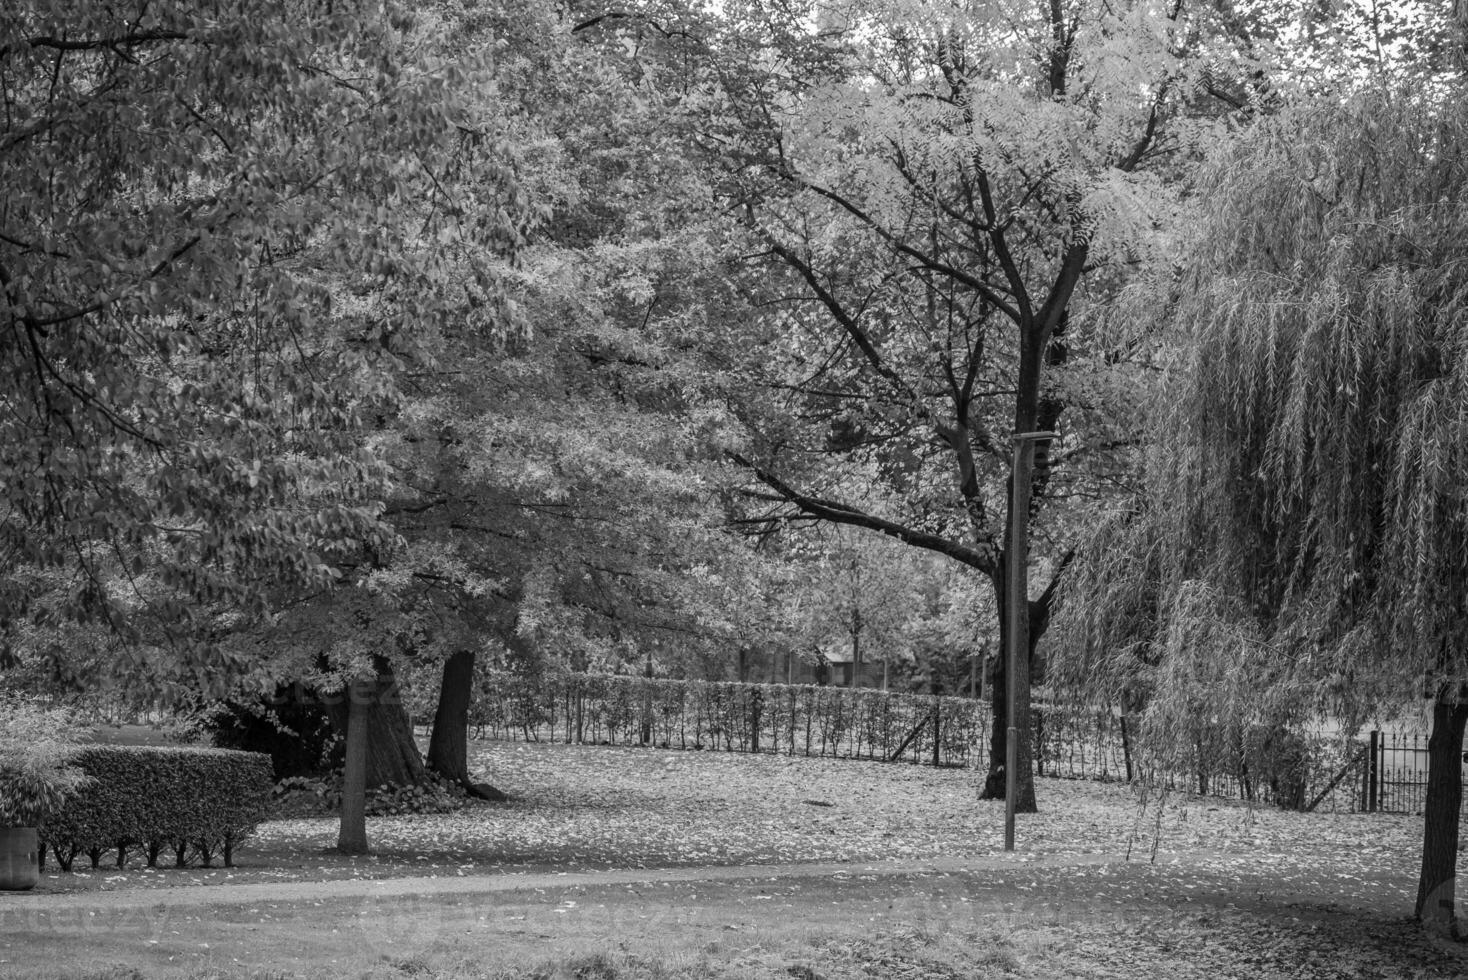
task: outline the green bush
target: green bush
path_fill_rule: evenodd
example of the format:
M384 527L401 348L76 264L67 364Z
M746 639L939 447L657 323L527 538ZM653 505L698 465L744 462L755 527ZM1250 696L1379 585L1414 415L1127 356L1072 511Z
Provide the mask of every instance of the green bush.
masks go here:
M197 857L207 868L217 854L231 867L234 847L250 835L268 813L274 779L269 755L207 748L128 746L83 746L76 749L70 762L93 778L39 827L43 848L48 845L65 871L78 854L88 854L95 868L103 853L116 852L118 866L124 865L129 849L142 848L151 868L162 852L171 851L178 867Z
M935 760L933 712L939 712L937 761L947 766L981 763L988 738L989 706L973 699L859 689L644 678L639 676L550 673L529 677L504 672L481 671L470 722L496 737L615 744L649 744L672 748L782 753L888 760L901 747L903 759L924 763Z

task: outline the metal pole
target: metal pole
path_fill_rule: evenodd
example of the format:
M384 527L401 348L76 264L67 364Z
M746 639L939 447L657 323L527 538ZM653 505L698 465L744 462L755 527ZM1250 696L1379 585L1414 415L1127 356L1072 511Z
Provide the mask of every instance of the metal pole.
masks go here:
M1021 649L1022 626L1027 627L1027 592L1026 585L1027 533L1034 440L1057 438L1054 432L1016 432L1013 438L1013 456L1011 476L1011 514L1007 580L1008 646L1006 668L1007 714L1005 775L1006 779L1004 850L1013 852L1015 844L1015 819L1019 779L1019 753L1016 708L1019 690L1017 664L1027 651Z
M1375 814L1381 803L1381 739L1381 732L1374 728L1371 732L1371 756L1367 760L1367 810Z

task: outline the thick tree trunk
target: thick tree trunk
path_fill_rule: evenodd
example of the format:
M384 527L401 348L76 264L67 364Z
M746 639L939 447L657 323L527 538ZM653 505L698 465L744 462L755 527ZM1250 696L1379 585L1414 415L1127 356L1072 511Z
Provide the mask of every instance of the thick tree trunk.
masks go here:
M1067 352L1064 340L1069 296L1084 267L1087 246L1077 244L1065 256L1064 267L1039 315L1020 325L1020 354L1017 374L1014 431L1017 435L1054 429L1065 407L1062 400L1041 397L1042 368L1065 363ZM1031 512L1043 500L1050 477L1050 447L1047 440L1035 441L1028 495L1008 494L1005 550L992 574L1001 630L1000 669L995 672L990 766L981 799L1005 798L1005 765L1007 748L1008 676L1006 659L1008 648L1008 604L1007 587L1009 550L1019 543L1010 539L1014 523L1012 511L1016 496L1028 496ZM1023 678L1018 686L1015 722L1019 743L1016 812L1036 812L1029 712L1029 676L1036 646L1048 625L1049 601L1026 603ZM1028 523L1030 512L1021 519Z
M434 717L427 760L428 768L461 786L471 795L484 799L502 801L510 797L491 785L474 783L468 768L467 747L468 712L472 701L475 654L468 649L455 652L445 661L440 692Z
M386 784L401 786L422 784L426 778L426 769L415 740L396 679L389 667L384 667L377 679L377 694L368 728L368 777L370 787Z
M991 684L993 712L991 730L989 770L980 795L981 799L1005 799L1008 710L1008 616L1000 615L1000 650ZM1037 811L1033 772L1033 758L1030 744L1029 691L1026 683L1021 692L1022 702L1017 720L1017 735L1020 739L1018 793L1015 812L1028 813ZM1028 657L1033 658L1034 649L1048 622L1048 616L1042 612L1037 616L1037 603L1031 602L1027 611L1029 620ZM999 609L1004 610L1006 599L1006 579L1002 569L991 578Z
M463 784L468 784L467 745L468 712L472 701L472 687L475 658L474 651L460 650L452 654L444 663L440 690L433 722L426 763L429 769L450 780Z
M374 691L367 717L366 778L369 788L387 784L402 786L422 784L426 778L426 768L414 738L398 685L390 664L382 660L377 666L379 676L371 683ZM349 735L348 705L330 705L331 718L338 731Z
M1434 705L1433 724L1428 746L1429 768L1425 808L1422 859L1415 915L1429 929L1456 937L1455 906L1455 885L1459 832L1459 817L1462 794L1461 770L1465 725L1468 721L1468 703L1450 703L1440 699Z
M365 796L368 783L367 769L369 734L369 720L376 702L376 686L373 680L364 678L351 681L345 689L346 711L346 748L338 843L337 848L341 853L354 855L368 853L368 846L365 819Z

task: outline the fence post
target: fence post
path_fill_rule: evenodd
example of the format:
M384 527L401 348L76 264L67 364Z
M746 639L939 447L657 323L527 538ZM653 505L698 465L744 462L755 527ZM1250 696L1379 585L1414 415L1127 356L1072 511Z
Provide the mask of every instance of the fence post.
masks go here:
M1377 812L1379 807L1381 747L1382 748L1381 734L1380 730L1372 730L1369 736L1368 760L1366 781L1367 789L1367 804L1366 808L1368 812Z
M933 715L934 727L933 758L932 763L935 768L940 767L941 725L941 700L935 696L934 700Z
M640 743L644 746L650 746L652 742L652 716L653 712L652 695L652 690L650 682L645 682L643 693L641 711L641 720ZM651 677L651 665L649 661L648 668L648 677Z
M753 687L750 694L751 722L751 728L750 751L755 754L760 753L760 736L762 693L760 687Z

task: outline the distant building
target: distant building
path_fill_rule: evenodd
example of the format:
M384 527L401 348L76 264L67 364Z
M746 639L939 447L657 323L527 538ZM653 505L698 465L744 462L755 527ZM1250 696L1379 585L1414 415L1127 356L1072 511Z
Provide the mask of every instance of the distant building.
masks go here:
M735 679L750 683L765 683L851 687L852 655L850 638L837 638L830 642L796 652L742 650L739 655ZM882 689L885 679L889 683L900 683L896 669L899 663L909 662L905 655L892 660L890 672L882 654L863 650L858 679L858 687Z
M851 687L853 665L853 658L850 639L839 638L822 644L806 656L796 656L791 666L789 682L796 684L811 684L838 687ZM863 651L862 660L858 668L857 687L881 689L888 673L884 655L876 652L869 653Z

